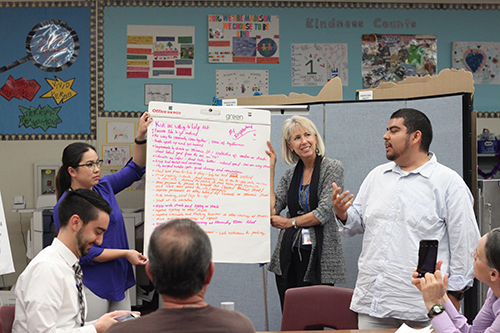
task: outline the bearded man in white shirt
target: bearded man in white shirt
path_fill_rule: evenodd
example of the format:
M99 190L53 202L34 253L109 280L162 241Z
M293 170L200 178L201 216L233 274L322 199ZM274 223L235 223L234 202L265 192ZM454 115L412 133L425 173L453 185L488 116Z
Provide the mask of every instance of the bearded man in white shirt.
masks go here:
M355 200L348 190L340 194L341 189L333 184L333 205L340 234L347 237L363 233L363 246L358 262L358 276L350 309L358 313L358 329L398 328L403 322L412 327L423 327L430 324L426 307L419 292L410 283L410 277L417 266L419 243L421 239L438 239L438 259L445 263L441 268L443 274L449 273L448 293L455 306L459 307L463 292L473 284L473 260L471 256L480 238L478 228L473 209L473 196L462 178L454 171L438 162L435 154L429 151L432 135L432 126L427 116L418 110L405 108L393 113L384 137L387 159L391 161L372 170L363 182Z
M81 269L79 269L79 257L84 256L93 245L101 243L104 233L108 227L111 208L107 202L98 194L91 190L80 189L69 192L61 203L58 210L61 223L60 231L52 244L41 251L30 263L18 279L15 289L16 299L15 320L13 326L13 333L62 332L103 332L116 322L115 317L130 313L130 311L117 311L106 314L93 323L85 323L85 316L87 311L85 295L81 290ZM78 271L80 283L76 276Z

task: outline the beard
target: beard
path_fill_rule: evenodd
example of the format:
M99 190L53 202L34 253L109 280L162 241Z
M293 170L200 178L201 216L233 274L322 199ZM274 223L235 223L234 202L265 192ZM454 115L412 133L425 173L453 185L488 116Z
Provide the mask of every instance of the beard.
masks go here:
M391 161L395 161L397 159L402 155L406 153L409 149L410 145L410 136L408 135L406 139L405 144L402 151L400 152L399 153L394 151L394 148L392 153L387 152L386 154L386 158ZM391 146L392 148L392 145Z
M84 230L83 226L77 233L76 236L77 242L77 246L80 256L85 256L89 253L89 249L87 249L87 248L90 243L85 241L83 238L83 228Z

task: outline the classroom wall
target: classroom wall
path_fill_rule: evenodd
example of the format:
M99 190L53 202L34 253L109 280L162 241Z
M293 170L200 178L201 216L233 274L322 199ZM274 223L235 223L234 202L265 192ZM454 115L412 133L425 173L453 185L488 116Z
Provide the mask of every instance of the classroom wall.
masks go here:
M374 9L322 8L253 7L255 8L206 6L194 7L133 7L122 4L102 8L103 27L104 81L103 88L104 104L100 111L144 111L144 85L145 79L124 79L126 36L126 24L191 25L196 27L196 62L194 79L156 80L147 83L173 83L173 102L210 104L216 90L215 73L216 69L268 69L270 74L270 94L288 94L292 92L316 95L322 87L291 87L290 48L291 43L348 43L349 65L349 85L343 87L343 100L353 100L357 89L361 89L361 35L366 33L401 34L435 34L438 41L438 70L451 67L451 47L453 41L468 41L499 42L498 33L500 27L499 10ZM74 141L68 140L0 141L0 168L1 172L0 185L16 272L4 276L5 285L12 285L27 264L26 251L23 241L29 228L30 214L18 214L11 211L13 196L25 195L27 207L34 207L33 188L33 163L59 161L64 147ZM280 63L276 65L220 64L208 64L207 59L207 14L264 14L280 16ZM500 85L475 85L474 107L480 111L497 111ZM319 29L308 27L307 19L322 20L364 21L363 28L352 28ZM415 28L394 29L375 28L374 19L388 22L408 19L415 22ZM143 199L140 192L119 195L118 200L122 208L135 208L141 206ZM102 126L107 121L115 118L98 117L97 125ZM92 144L99 144L103 133L98 131L97 141L88 141ZM8 76L8 72L0 75L1 86ZM87 8L85 14L79 18L83 21L89 20ZM0 38L0 44L3 50L9 50L10 45L5 46ZM0 19L7 13L0 8ZM481 122L479 130L485 126ZM13 59L19 58L15 53Z
M348 85L343 87L343 100L355 100L355 91L362 88L361 69L362 56L361 47L361 38L363 34L412 34L435 35L437 39L437 71L452 67L452 41L472 41L499 42L497 31L500 29L499 10L454 10L419 9L331 8L314 8L238 7L181 7L177 6L161 7L145 7L110 6L104 8L104 100L105 110L137 111L146 109L143 101L145 83L167 83L173 85L173 101L178 102L198 104L210 104L216 93L216 70L247 69L269 70L269 94L304 93L317 96L322 87L291 87L291 43L348 43ZM126 58L124 54L126 46L127 25L154 25L195 26L195 79L125 79ZM279 16L279 37L280 59L279 64L208 63L208 14L263 14ZM500 85L475 84L474 108L479 111L497 110ZM316 22L328 22L335 20L345 22L362 22L363 26L352 27L316 28ZM384 22L389 24L400 21L404 23L402 28L382 28Z

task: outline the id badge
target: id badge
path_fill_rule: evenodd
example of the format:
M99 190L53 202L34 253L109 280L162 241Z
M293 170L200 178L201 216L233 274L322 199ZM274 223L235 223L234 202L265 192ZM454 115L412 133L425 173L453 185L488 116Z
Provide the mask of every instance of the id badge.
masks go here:
M310 236L310 233L308 228L303 228L302 231L302 244L305 245L310 245L312 244Z

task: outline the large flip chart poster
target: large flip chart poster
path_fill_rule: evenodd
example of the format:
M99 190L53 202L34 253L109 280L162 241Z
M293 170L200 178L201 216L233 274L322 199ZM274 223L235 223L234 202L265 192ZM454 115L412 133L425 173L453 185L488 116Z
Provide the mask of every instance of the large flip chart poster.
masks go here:
M2 197L0 192L0 275L11 273L15 271L13 261L8 232L7 229L7 225L4 212L3 205Z
M248 110L236 108L157 102L151 102L148 109L154 119L148 130L148 140L145 205L145 252L151 234L156 226L174 218L189 218L197 222L207 233L211 239L214 262L239 263L260 263L269 262L270 256L270 177L269 158L265 152L270 135L270 111Z

